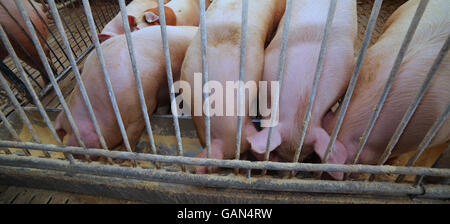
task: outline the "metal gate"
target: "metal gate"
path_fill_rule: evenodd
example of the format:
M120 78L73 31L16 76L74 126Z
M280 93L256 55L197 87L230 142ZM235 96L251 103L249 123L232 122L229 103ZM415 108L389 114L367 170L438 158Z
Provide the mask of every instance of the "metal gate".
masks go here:
M66 0L49 0L42 4L52 23L44 22L50 36L41 44L42 35L38 32L24 7L28 1L15 0L20 16L26 22L23 31L28 31L28 38L35 46L43 66L36 69L19 58L13 46L14 40L5 28L0 29L1 41L10 57L3 60L0 79L2 87L2 101L0 138L0 183L36 186L82 193L101 194L109 196L153 202L167 201L180 202L186 201L235 202L270 202L274 201L293 202L347 202L352 201L401 200L412 202L407 196L422 200L432 199L441 202L450 198L450 186L444 183L432 184L422 182L426 176L450 178L450 169L414 166L448 116L450 105L434 124L414 154L402 165L389 165L385 163L430 83L426 81L404 117L378 165L309 163L286 163L266 161L224 160L192 158L201 148L191 119L177 115L172 109L172 115L155 115L151 119L145 114L147 132L143 134L135 153L127 146L128 152L109 151L104 142L101 149L64 146L54 128L53 121L60 110L65 112L76 135L77 131L65 99L75 87L79 86L94 124L95 117L81 80L80 66L87 55L94 49L100 60L104 60L97 33L118 13L122 16L128 45L143 111L148 107L145 103L135 58L135 53L127 18L125 0L112 1ZM379 115L410 42L429 1L422 0L406 35L383 92L361 141L358 156L364 146ZM364 55L369 46L384 0L375 0L367 25L350 84L340 107L347 108L358 77ZM171 66L163 6L163 1L159 0L162 42L167 69ZM337 181L321 179L319 174L323 172L363 173L362 179ZM210 166L225 168L219 173L203 175L195 174L190 168L195 165ZM200 0L200 30L202 37L202 47L206 47L205 2ZM427 77L432 78L448 51L448 38ZM75 159L71 154L78 154L108 158L104 163L90 162ZM113 94L110 95L124 142L128 142ZM339 115L339 122L332 135L327 154L331 151L346 110ZM329 31L337 0L331 0L325 34ZM288 171L298 173L290 178L276 176L270 171ZM113 93L106 69L102 64L103 75L109 92ZM248 0L243 0L242 21L247 21ZM38 79L47 73L50 82L46 86ZM440 146L439 154L449 153L450 145ZM322 43L320 56L324 55L327 39L326 34ZM172 74L169 68L167 74L169 88L173 85ZM302 139L306 134L309 118L305 117ZM290 12L293 0L287 0L285 12ZM282 44L286 46L288 30L284 30ZM282 64L286 50L282 48L280 59ZM314 99L317 85L315 84L310 95ZM125 164L115 164L116 159L126 160ZM245 35L241 35L241 45L245 46ZM305 197L305 193L309 199L301 200L295 197ZM309 100L308 108L312 108L313 100ZM177 193L172 198L168 192ZM97 123L96 132L101 136ZM285 27L291 20L285 19ZM318 69L324 62L319 60ZM49 53L44 52L44 48L49 48ZM243 58L245 51L240 51ZM172 90L171 99L175 97ZM1 6L8 11L2 2ZM242 134L239 130L237 138Z

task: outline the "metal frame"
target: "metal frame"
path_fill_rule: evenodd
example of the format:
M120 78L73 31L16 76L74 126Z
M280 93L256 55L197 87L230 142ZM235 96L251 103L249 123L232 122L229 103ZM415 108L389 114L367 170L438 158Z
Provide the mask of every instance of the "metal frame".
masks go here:
M356 163L361 152L380 113L416 29L429 1L425 0L421 1L398 54L388 80L351 165L326 164L340 129L353 93L383 0L375 1L363 42L342 107L336 126L332 133L323 164L298 163L310 118L318 83L323 65L323 60L327 47L327 43L338 0L331 0L312 89L301 133L300 144L291 163L268 162L272 132L272 127L269 132L265 157L266 161L254 162L239 160L242 123L242 115L238 119L238 131L236 137L236 158L232 160L222 160L210 159L211 153L209 107L205 110L206 140L207 158L203 159L197 158L183 157L183 148L176 106L168 40L163 7L163 0L158 0L161 25L162 43L171 102L173 123L177 142L178 156L165 156L156 154L156 148L146 104L127 16L125 0L118 0L118 5L124 24L126 38L146 129L150 142L152 154L134 153L131 149L108 74L100 43L97 36L98 24L96 24L89 0L81 0L90 31L89 39L94 44L89 46L84 42L86 49L95 49L99 59L108 92L127 152L108 151L105 141L97 121L77 67L78 60L86 55L88 51L76 56L69 42L65 25L72 37L75 38L64 18L60 16L55 0L48 0L49 8L61 37L63 51L71 65L57 78L50 75L51 86L46 88L44 92L51 88L55 91L58 98L81 147L73 147L63 146L54 129L18 58L13 49L4 30L0 26L0 37L14 61L25 84L52 134L59 145L46 145L41 143L22 108L2 76L0 80L18 114L32 134L34 143L28 142L21 142L5 115L0 112L0 117L15 141L0 140L0 146L7 154L0 154L0 166L32 168L127 178L202 186L239 189L336 193L387 195L427 195L433 198L450 198L450 185L421 185L422 176L433 176L450 177L450 169L411 167L426 148L449 115L450 104L424 138L416 154L405 167L400 167L383 165L403 132L445 56L448 52L450 37L446 41L428 74L427 78L396 131L378 165L362 165ZM83 143L57 81L69 71L73 72L77 83L103 149L87 149ZM266 170L275 170L297 172L345 172L347 178L349 173L371 173L369 180L374 180L374 174L400 174L396 182L342 181L313 180L296 178L280 179L266 176ZM243 86L246 49L248 17L248 0L243 0L241 35L239 103L238 111L242 111L244 94ZM184 169L186 165L214 166L235 169L237 175L239 169L247 169L247 178L233 176L205 175L191 174ZM199 0L200 10L200 23L203 81L206 85L208 78L206 14L204 0ZM53 74L53 70L48 62L33 26L20 0L15 0L46 70L47 74ZM287 41L293 0L287 0L278 71L278 79L281 83L286 54ZM121 167L76 161L71 154L83 154L87 157L92 155L107 157L112 164L112 159L125 159L133 161L134 167ZM48 152L64 152L68 161L30 157L28 149L42 150L49 158ZM158 163L174 163L180 165L183 172L169 172L159 168ZM140 169L135 161L150 161L156 165L156 169ZM417 175L418 181L413 184L402 182L404 175ZM26 157L11 155L8 148L19 148L24 150ZM277 89L273 108L278 107L281 84ZM203 97L206 105L209 105L207 88L203 87ZM262 177L253 177L250 170L262 170ZM102 10L101 14L96 13L99 22L103 16L104 21L108 20ZM272 116L278 112L273 109ZM111 12L115 8L107 7Z

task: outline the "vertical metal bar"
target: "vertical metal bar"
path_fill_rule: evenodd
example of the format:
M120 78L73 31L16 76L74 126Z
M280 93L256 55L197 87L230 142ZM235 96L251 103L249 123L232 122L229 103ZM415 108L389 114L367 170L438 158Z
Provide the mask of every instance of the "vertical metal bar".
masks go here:
M450 150L450 144L449 144L444 151L435 162L432 166L432 168L435 168L437 164L442 158L444 154L447 154ZM423 175L419 175L421 176L417 176L416 179L414 186L420 186L425 176ZM401 182L401 179L397 179L396 183L397 182Z
M433 125L427 133L425 137L420 144L417 151L416 152L410 159L407 163L406 166L413 166L414 164L428 147L432 140L438 132L439 130L445 122L450 112L450 103L449 103L443 113ZM396 182L399 182L403 180L404 176L405 175L401 175L397 178Z
M319 83L320 77L323 69L323 65L329 37L331 30L331 26L335 15L337 0L331 0L330 3L328 14L325 26L324 35L321 44L318 61L316 67L313 83L308 104L304 118L300 141L299 146L296 151L293 162L298 162L301 152L311 117L311 113L317 91L317 87ZM292 172L290 176L294 176L296 172Z
M2 111L1 109L0 111L0 118L3 122L6 128L15 141L20 141L20 137L11 125L9 121L6 117ZM1 149L7 154L11 154L11 151L7 148L3 148L5 149Z
M62 143L59 138L54 128L50 119L47 114L31 84L27 76L23 67L20 62L18 57L15 52L11 44L8 39L6 34L0 25L0 38L4 44L5 48L15 64L18 71L24 81L24 83L34 102L45 122L57 144L62 145ZM68 159L69 159L70 163L74 163L73 157L69 154L65 154Z
M245 107L244 101L245 99L244 84L246 56L247 35L248 21L248 0L242 0L242 10L241 35L240 56L240 60L239 83L238 106L238 118L237 127L236 144L236 148L235 159L238 160L240 159L242 130L243 122ZM235 174L239 174L239 169L235 169Z
M205 132L205 141L207 152L207 158L211 158L211 141L210 118L210 108L209 101L208 86L207 86L209 79L209 67L207 59L207 38L205 4L205 0L199 0L200 10L200 22L201 44L202 66L203 77L202 77L203 87L202 85L204 104L202 104L207 106L204 108ZM208 171L211 169L208 167Z
M362 151L375 124L376 121L379 116L384 103L387 97L389 91L392 86L393 82L402 62L407 50L410 43L411 42L418 25L427 5L430 0L421 0L419 5L414 16L406 34L393 66L386 84L381 96L377 104L374 109L375 110L362 137L358 146L358 149L353 159L353 161L357 162Z
M56 4L54 0L49 0L48 2L50 6L50 11L55 21L55 24L60 34L62 42L65 48L66 53L69 55L69 60L81 94L84 102L86 106L90 118L93 123L95 131L98 136L101 145L104 150L108 150L106 142L102 134L91 103L88 96L87 91L82 80L74 55L71 54L70 49L70 44L62 23L61 18L58 12ZM113 163L109 157L108 160L111 163Z
M54 76L51 68L47 60L46 61L46 56L36 34L33 30L32 24L29 17L28 17L27 13L24 9L22 4L20 0L15 0L17 7L19 10L23 19L24 19L26 26L31 35L32 40L41 60L43 63L46 70L52 85L59 100L67 117L72 129L75 136L81 147L86 147L81 139L79 131L77 127L66 102L62 93Z
M153 154L157 154L155 142L148 113L148 107L147 107L143 90L142 83L139 70L137 64L136 55L131 35L131 31L127 17L127 12L125 2L125 0L119 0L119 4L121 12L128 48L133 69L134 76L136 83L138 93L141 106L142 114L144 119L147 132L150 142L151 149ZM159 170L159 164L155 163L154 164Z
M357 58L356 64L345 96L341 106L341 109L338 120L334 129L323 160L322 163L327 163L330 154L336 139L341 127L347 110L359 77L363 61L367 50L369 46L373 31L375 27L376 23L383 1L384 0L376 0L373 6L369 20L367 26L362 44L361 49ZM321 176L321 174L318 175Z
M88 22L94 41L95 47L99 61L101 66L102 72L106 85L108 94L112 104L114 111L119 127L123 140L125 147L128 152L132 152L125 128L115 96L112 85L107 69L103 54L98 37L94 24L94 21L90 5L89 0L83 0L83 4L86 16L87 16ZM136 166L136 161L132 161L134 166Z
M165 60L166 72L171 103L171 109L173 117L174 127L176 136L178 153L179 156L183 156L183 150L180 130L178 118L177 106L175 98L175 94L173 80L170 55L167 34L165 17L164 4L163 0L158 0L158 7L160 18L160 25L163 44L164 56ZM203 8L203 12L201 8L202 4L200 1L201 24L203 19L202 18L202 14L204 17L204 7ZM185 171L184 165L181 165L182 170ZM202 5L204 6L204 1Z
M405 114L401 122L397 128L380 160L379 160L378 164L384 164L387 160L391 153L393 149L398 142L407 125L412 117L423 97L431 84L431 82L440 66L449 49L450 39L450 34L441 50L435 60L423 84L418 93Z
M283 78L285 64L287 44L288 39L289 29L291 18L292 4L292 0L286 0L286 6L284 16L284 21L283 28L281 45L280 56L278 63L278 74L277 79L278 83L274 97L274 101L272 105L271 118L265 154L265 161L269 161L269 153L270 155L269 149L272 139L273 130L275 122L276 117L277 117L280 94ZM262 170L262 175L266 174L267 170Z

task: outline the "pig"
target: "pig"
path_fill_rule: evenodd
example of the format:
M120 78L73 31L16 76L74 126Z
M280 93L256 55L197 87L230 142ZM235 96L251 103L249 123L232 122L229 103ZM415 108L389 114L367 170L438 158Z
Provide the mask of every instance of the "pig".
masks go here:
M385 150L391 138L411 103L419 91L427 74L439 52L450 33L450 6L446 0L436 0L429 3L406 53L377 121L360 155L358 163L365 164L377 164ZM369 48L363 62L361 72L334 148L330 158L344 157L337 162L342 163L352 162L362 136L374 111L375 106L387 81L396 57L420 1L412 0L404 4L394 12L388 20L382 35L373 46ZM391 159L403 153L417 149L419 145L432 125L443 112L450 100L450 58L447 54L438 70L422 100L391 154ZM450 128L450 119L447 119L429 146L432 147L443 143L449 140ZM335 113L330 112L324 119L324 126L329 134L335 126L340 109ZM314 151L318 152L325 151L326 143ZM342 177L341 173L333 176L338 180ZM329 137L324 134L323 138L326 142Z
M130 29L132 32L149 26L149 25L144 19L144 12L149 9L153 8L158 7L158 0L134 0L128 4L126 8L127 9L128 19L130 25ZM117 35L123 34L125 33L123 23L121 12L119 12L103 29L101 33L98 35L100 42L102 42L108 39ZM171 0L164 0L165 4Z
M44 66L32 41L30 34L25 26L25 23L14 1L8 0L0 0L2 5L0 8L0 22L8 36L9 39L16 53L20 59L33 68L41 72L41 76L45 84L49 84L49 79L47 73L45 71ZM42 37L36 32L47 59L50 60L50 52L45 43L49 32L46 25L48 21L44 13L40 4L33 1L22 0L21 2L32 22L40 33ZM4 60L8 55L8 53L4 47L0 44L0 60ZM19 24L14 21L15 18ZM39 18L42 17L43 21Z
M133 151L145 127L144 119L142 112L127 45L125 35L119 35L101 44L106 63L107 69L130 144ZM158 104L164 104L168 99L168 89L164 56L163 52L160 26L153 26L132 33L138 68L140 72L145 99L150 116ZM121 147L122 138L106 87L97 55L92 52L88 57L84 66L82 78L103 136L109 149ZM75 88L68 101L69 107L83 141L87 148L100 148L100 143L79 90ZM174 81L179 79L181 66L186 50L195 34L198 28L185 26L167 27L168 40L170 49L171 65ZM65 113L61 112L56 119L55 127L61 140L67 135L67 145L74 146L79 146L66 117Z
M166 20L166 24L176 26L174 25L181 26L199 26L200 16L199 0L173 0L165 5L164 9ZM145 19L149 24L154 25L160 25L159 18L159 11L157 7L155 7L146 11L144 15ZM205 9L209 6L211 0L205 0Z
M292 162L300 141L301 132L317 64L328 12L330 5L330 0L322 1L296 0L292 4L292 12L287 45L285 68L281 85L279 108L279 122L273 129L272 142L269 148L271 154L269 159L273 161ZM310 123L306 133L304 144L300 157L301 161L314 152L313 149L320 148L328 144L328 135L322 126L322 119L345 91L351 75L354 58L354 50L357 34L357 22L356 1L350 0L338 0L335 15L333 20L325 54L322 73L318 84L315 102L312 109ZM263 81L277 81L283 25L285 17L283 18L275 36L265 51L265 60ZM262 131L248 137L254 155L261 161L264 157L269 129L265 127ZM339 162L340 157L333 157L330 162ZM271 95L272 91L269 87L267 95Z
M240 0L214 0L206 13L206 25L208 41L207 56L209 67L209 80L218 82L225 87L227 81L239 82L239 68L242 4ZM269 38L276 29L277 25L283 14L285 6L285 1L273 0L249 0L247 48L244 82L254 81L258 84L262 75L264 59L264 47ZM238 95L236 90L233 95L234 113L230 116L214 115L210 117L212 158L219 159L231 159L235 157L238 113L237 112ZM195 88L203 88L195 85L194 80L194 73L202 72L201 47L200 31L195 37L188 49L182 69L182 79ZM193 118L201 143L205 147L205 135L204 114L199 115L195 111L194 101L187 100L183 101L189 108L194 109ZM247 113L243 119L241 154L246 153L250 147L245 136L255 134L256 129ZM256 95L247 94L245 102L245 109L256 100ZM200 174L207 172L207 167L197 165L196 172ZM197 157L202 158L208 157L206 147ZM232 105L228 103L222 107L224 112ZM224 97L223 102L229 100ZM214 166L213 171L218 170ZM201 102L201 98L196 100Z

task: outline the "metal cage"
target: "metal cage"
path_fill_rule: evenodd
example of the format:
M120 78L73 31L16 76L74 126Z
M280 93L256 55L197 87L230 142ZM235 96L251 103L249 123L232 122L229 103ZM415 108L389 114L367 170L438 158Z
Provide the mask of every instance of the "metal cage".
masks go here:
M0 183L52 189L101 195L150 202L376 202L394 201L411 203L431 201L444 202L450 198L450 186L444 183L432 184L423 182L424 176L450 178L450 169L414 166L448 116L450 105L433 125L415 153L406 164L398 166L385 163L418 105L428 85L448 51L449 37L428 74L427 78L396 131L378 165L356 164L357 156L352 164L300 163L284 163L267 161L270 153L266 152L266 161L252 161L240 160L238 155L235 160L224 160L193 158L200 148L193 124L189 117L178 116L174 111L169 115L155 115L151 119L144 112L146 131L138 144L136 152L131 152L114 94L110 97L127 151L109 151L104 142L101 149L65 146L58 137L52 122L60 111L65 111L76 135L78 134L65 99L78 84L87 106L91 106L81 80L80 68L86 55L94 50L101 62L104 60L97 33L118 13L123 17L125 32L143 112L147 109L136 63L134 48L128 23L125 0L98 1L80 0L48 0L43 6L52 23L45 23L50 34L42 46L39 35L21 0L14 0L25 23L23 30L27 30L43 64L43 69L34 69L19 58L12 45L14 41L4 28L0 28L1 42L10 56L2 61L1 94L2 101L0 138ZM358 78L364 55L370 44L382 6L383 0L374 0L352 77L347 92L340 105L343 109L328 146L327 155L333 147ZM380 99L361 141L358 156L364 146L379 115L400 65L429 0L422 0L406 35ZM161 20L161 33L169 88L173 88L168 41L162 0L158 0ZM323 172L338 172L367 174L363 179L338 181L320 179L317 175ZM241 81L244 80L244 65L248 0L243 0L241 47ZM200 29L202 44L203 70L207 70L205 51L206 46L205 2L200 0ZM337 0L331 0L320 56L324 56L328 36ZM196 174L189 168L194 165L211 166L225 168L221 173L202 175ZM71 154L81 154L108 158L109 163L88 162L75 159ZM324 60L319 60L307 112L312 111L320 70ZM284 29L280 62L283 65L289 29ZM286 0L285 27L289 27L292 0ZM285 171L299 173L288 178L274 175L269 171ZM113 92L104 62L102 68L108 91ZM310 117L305 116L300 145L304 140ZM45 86L39 79L43 73L49 74L49 84ZM122 164L112 164L117 158L130 162ZM44 52L44 47L50 48L50 61ZM449 153L450 146L445 146L444 154ZM172 138L167 142L158 141L168 137ZM175 96L171 90L172 108ZM239 143L241 134L238 130L237 137ZM204 94L204 100L208 101L208 94ZM238 126L241 131L242 125L241 118ZM247 173L232 172L238 169ZM238 95L243 97L243 88ZM300 150L295 155L298 161ZM391 178L376 178L384 175ZM91 108L90 116L95 117ZM262 172L255 175L255 170Z

